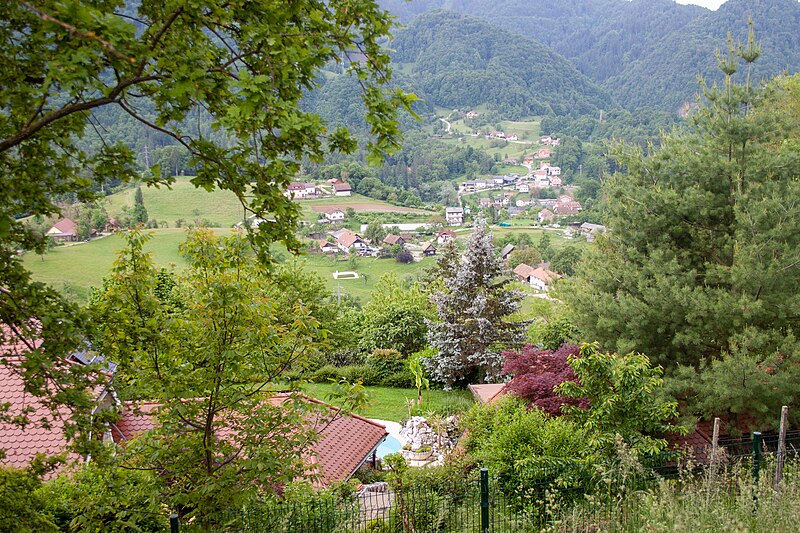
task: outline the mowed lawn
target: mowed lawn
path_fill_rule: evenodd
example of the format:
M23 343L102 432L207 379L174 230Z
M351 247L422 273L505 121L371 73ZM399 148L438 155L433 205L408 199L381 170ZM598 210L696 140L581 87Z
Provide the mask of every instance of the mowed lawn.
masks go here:
M405 389L385 387L371 387L365 387L369 395L370 401L366 409L358 414L365 417L400 422L409 417L409 405L411 401L417 399L417 389ZM420 410L442 411L465 410L475 402L469 391L463 390L444 391L440 390L423 390L423 402ZM327 402L334 386L333 384L311 384L303 385L303 392L308 395Z
M318 274L325 282L328 288L335 294L339 291L344 294L359 298L362 303L366 303L371 298L370 294L384 274L392 273L402 279L408 277L415 279L422 274L424 269L435 265L435 257L426 258L421 261L408 264L399 263L393 258L380 259L369 257L356 257L354 268L349 258L336 261L331 255L309 254L296 258L304 265L304 269ZM356 271L359 275L359 279L334 279L332 274L337 271L342 272Z
M303 199L298 201L302 209L302 217L304 221L313 222L319 220L322 216L320 209L331 208L338 208L345 210L350 206L357 212L415 213L420 215L420 220L424 221L430 216L438 213L433 211L392 205L387 202L356 194L350 196L334 197L328 197L316 199Z
M165 221L170 228L174 228L176 220L181 219L190 223L196 219L209 220L211 227L230 227L243 219L242 206L233 193L216 189L211 192L196 188L190 181L191 177L182 176L176 178L176 182L169 188L142 187L143 200L150 219L155 219L160 222ZM125 206L132 208L134 202L135 188L128 188L105 198L105 206L110 216L118 217Z

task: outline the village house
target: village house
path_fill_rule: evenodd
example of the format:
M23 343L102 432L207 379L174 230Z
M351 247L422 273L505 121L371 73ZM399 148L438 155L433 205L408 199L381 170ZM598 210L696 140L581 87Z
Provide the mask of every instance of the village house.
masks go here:
M579 202L573 201L559 201L554 205L553 209L554 213L560 216L569 216L578 214L582 210L582 206Z
M349 183L343 183L335 183L332 185L335 196L351 196L352 191Z
M532 287L543 292L547 292L552 285L556 280L562 278L558 274L540 266L534 269L530 274L529 280Z
M534 157L529 155L526 155L523 159L523 161L522 161L524 165L529 165L533 163L534 161Z
M321 411L317 417L310 420L319 438L308 446L307 459L310 473L316 475L311 484L318 487L326 487L338 482L346 481L365 463L374 457L377 449L389 434L384 426L355 414L347 414L336 407L311 397L287 391L281 391L272 395L267 401L272 407L280 407L296 400L312 404ZM156 427L154 416L160 404L150 402L139 405L134 409L132 404L123 404L119 420L111 426L111 434L115 443L120 445Z
M463 220L464 212L463 208L457 207L447 207L445 211L445 217L448 225L453 226L460 226L463 224Z
M506 261L507 261L511 253L514 251L515 247L513 244L508 244L502 248L499 254L501 260Z
M526 198L518 197L515 201L516 208L517 207L522 208L530 206L531 204L530 200Z
M502 131L492 130L487 133L487 136L491 138L500 138L504 139L506 134Z
M326 240L319 240L318 243L320 252L324 254L331 254L336 253L339 249L337 245Z
M515 267L512 272L517 279L518 280L525 283L530 283L530 279L531 275L535 268L528 265L524 263L521 263Z
M507 210L509 216L513 218L514 217L522 215L527 211L525 208L521 207L508 207Z
M336 231L334 234L339 249L346 253L350 253L352 251L361 252L369 249L368 243L359 235L347 229Z
M548 223L553 221L556 215L550 210L545 208L539 212L537 216L537 220L541 223Z
M338 208L328 208L323 211L326 222L330 223L335 222L339 222L345 220L346 216L344 211Z
M437 244L442 245L448 242L456 239L456 235L454 231L447 229L438 232L436 240Z
M383 243L389 246L399 245L404 246L406 242L400 235L389 234L383 239Z
M293 182L288 185L287 189L283 194L289 198L297 198L301 199L316 196L317 194L316 184L312 183L305 183Z
M536 151L535 158L538 159L550 158L551 157L551 153L549 148L541 148Z
M560 176L561 174L561 167L557 166L549 166L547 167L546 168L548 177L549 176Z
M492 202L490 198L484 198L479 198L479 206L483 208L485 207L489 207L490 206Z
M509 141L517 141L518 139L518 135L514 134L509 134L504 138Z
M553 187L561 187L562 185L562 179L558 176L550 176L549 178L550 186Z
M521 193L529 193L530 191L530 187L528 183L526 182L521 182L523 181L516 183L516 190Z
M48 230L46 235L57 242L73 242L78 240L78 226L74 221L68 218L64 218L60 220Z
M552 142L552 137L548 135L544 135L546 136L541 136L539 140L539 143L545 145L550 145Z
M466 118L471 119L477 118L479 115L480 114L474 111L470 111L466 113Z
M462 184L463 191L469 193L475 192L476 188L476 185L474 181L467 181Z

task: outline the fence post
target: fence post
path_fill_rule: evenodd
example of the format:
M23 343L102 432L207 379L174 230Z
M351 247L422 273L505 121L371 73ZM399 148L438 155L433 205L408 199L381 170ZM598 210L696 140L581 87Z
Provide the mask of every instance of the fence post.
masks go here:
M712 478L714 478L716 474L717 466L719 455L719 449L718 442L719 438L720 418L716 417L714 421L712 439L711 462L711 469L710 469Z
M788 406L782 406L780 422L779 439L777 451L777 458L776 471L774 483L774 490L779 491L781 483L785 457L785 444L788 410Z
M756 484L757 484L759 480L760 470L760 466L762 451L762 436L761 432L753 432L753 440L752 444L753 448L753 477Z
M178 514L174 513L172 514L171 514L169 519L170 521L170 533L179 533L179 519Z
M489 493L488 468L481 468L480 473L480 494L481 516L481 533L489 533Z

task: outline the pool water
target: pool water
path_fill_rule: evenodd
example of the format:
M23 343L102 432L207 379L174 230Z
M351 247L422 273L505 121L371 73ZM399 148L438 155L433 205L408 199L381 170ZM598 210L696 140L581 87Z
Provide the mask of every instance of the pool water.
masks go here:
M381 458L387 455L398 452L402 449L402 445L400 441L396 438L391 435L388 435L385 440L381 443L377 449L377 457Z

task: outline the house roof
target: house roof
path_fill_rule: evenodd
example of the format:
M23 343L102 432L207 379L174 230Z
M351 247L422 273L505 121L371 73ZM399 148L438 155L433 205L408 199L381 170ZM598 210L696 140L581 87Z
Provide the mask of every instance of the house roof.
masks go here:
M1 465L22 468L27 467L37 454L54 455L63 451L67 444L64 434L64 421L72 415L67 408L60 409L55 413L43 404L37 396L25 391L25 386L20 367L30 349L28 345L20 341L10 341L6 334L6 342L0 346L2 364L0 364L0 403L9 403L9 408L3 415L10 417L26 415L30 422L23 427L0 421L0 449L5 450L5 458L0 461ZM32 342L34 348L41 347L41 341L37 340ZM78 454L69 454L67 459L78 459ZM63 365L69 366L76 364L64 360Z
M336 245L327 241L323 239L318 241L319 247L321 250L325 250L327 248L336 248Z
M516 247L512 244L506 244L500 252L500 257L503 258L507 257L515 248Z
M78 228L75 222L68 218L65 218L60 220L50 228L47 233L50 234L73 235L77 235Z
M456 233L452 230L447 229L440 231L437 235L437 237L447 236L449 237L456 238Z
M320 437L311 447L307 461L320 476L319 484L326 485L349 478L384 439L388 434L384 426L355 414L345 414L335 407L316 399L301 395L304 400L323 406L335 417L318 432ZM117 442L128 440L155 427L153 415L159 404L155 403L146 403L122 412L113 434ZM277 407L296 398L292 393L280 392L270 397L269 404Z
M446 214L463 214L463 208L457 207L447 207L445 211L446 211Z
M363 242L362 238L358 235L348 230L337 238L339 244L348 248L354 244L359 241Z
M506 384L469 384L468 387L477 401L482 404L492 404L503 394Z
M530 277L536 269L535 268L523 263L521 263L513 269L513 273L518 276L526 279L530 278Z
M562 277L554 272L548 269L541 267L539 267L534 269L529 275L547 283L549 283L558 279Z
M336 192L340 192L351 191L351 187L349 183L335 183L331 186L333 186L333 190Z
M423 243L422 244L422 250L423 252L427 251L431 249L436 250L436 248L433 242L425 242Z
M403 240L399 235L389 234L383 240L383 242L389 245L402 244Z
M295 182L288 184L288 190L290 191L294 191L305 190L306 187L304 183Z

